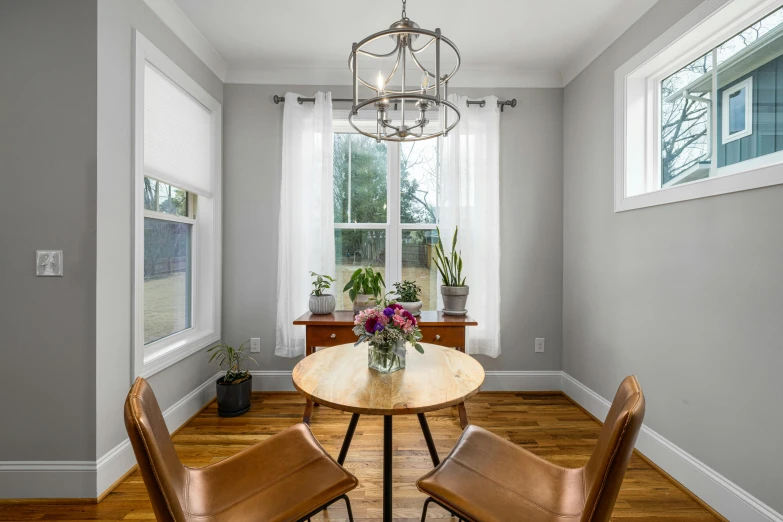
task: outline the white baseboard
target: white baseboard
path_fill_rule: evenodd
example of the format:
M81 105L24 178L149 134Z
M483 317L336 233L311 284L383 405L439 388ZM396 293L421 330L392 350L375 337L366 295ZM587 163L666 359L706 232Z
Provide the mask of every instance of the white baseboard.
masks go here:
M752 522L783 522L783 516L676 445L645 425L642 428L636 443L636 449L727 519L731 521ZM562 391L598 419L605 419L612 403L566 373L562 372Z
M559 391L561 386L561 371L486 371L484 383L481 387L481 391Z
M129 439L126 439L95 461L38 461L0 462L0 498L97 498L137 463ZM215 396L214 381L220 376L218 372L163 412L164 419L170 432L177 429Z
M276 370L258 370L250 372L253 377L253 391L296 391L293 385L292 376L292 371Z

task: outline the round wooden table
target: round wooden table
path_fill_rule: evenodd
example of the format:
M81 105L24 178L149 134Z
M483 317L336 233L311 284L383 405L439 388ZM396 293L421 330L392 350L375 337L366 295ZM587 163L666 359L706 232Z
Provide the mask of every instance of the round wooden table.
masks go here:
M383 488L383 522L392 521L392 415L417 414L433 464L439 464L439 459L424 413L460 404L478 392L485 376L483 368L475 359L457 350L424 343L424 355L408 346L406 368L388 375L368 368L368 351L366 345L355 346L347 344L321 350L301 360L293 370L293 384L307 399L332 408L353 413L338 459L339 464L344 463L360 414L384 415ZM309 421L309 413L305 413L305 421Z

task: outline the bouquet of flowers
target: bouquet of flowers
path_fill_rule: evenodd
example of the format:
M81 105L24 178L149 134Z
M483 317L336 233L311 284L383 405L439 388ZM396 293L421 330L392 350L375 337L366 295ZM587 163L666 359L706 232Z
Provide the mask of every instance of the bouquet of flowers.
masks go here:
M363 309L355 318L353 331L358 337L355 346L367 341L370 345L369 366L382 371L391 371L404 368L406 351L405 342L410 343L418 352L423 353L423 348L419 343L422 337L416 318L399 304Z

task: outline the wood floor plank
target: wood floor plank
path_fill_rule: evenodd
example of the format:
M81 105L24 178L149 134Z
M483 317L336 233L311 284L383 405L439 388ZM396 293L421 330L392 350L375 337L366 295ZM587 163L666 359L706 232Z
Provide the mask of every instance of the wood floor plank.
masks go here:
M512 441L530 451L561 466L578 467L588 462L601 426L561 394L493 393L478 393L466 404L470 421ZM178 432L173 440L184 465L199 467L217 462L298 422L305 405L304 398L294 393L254 393L251 412L238 418L219 418L214 402ZM676 485L635 454L632 459L613 513L612 521L643 522L715 522L719 520ZM0 521L62 520L77 521L155 520L140 475L135 471L99 504L46 504L26 503L0 504ZM432 467L416 415L395 416L393 446L394 520L418 522L425 497L415 488L415 481ZM350 494L355 520L381 521L383 421L381 417L361 416L344 466L359 478L360 486ZM311 429L329 454L338 455L351 414L322 407L314 409ZM457 409L453 407L427 414L435 445L442 458L447 454L461 433ZM346 520L345 506L339 503L311 520L336 522ZM451 520L445 510L432 506L428 513L428 520Z

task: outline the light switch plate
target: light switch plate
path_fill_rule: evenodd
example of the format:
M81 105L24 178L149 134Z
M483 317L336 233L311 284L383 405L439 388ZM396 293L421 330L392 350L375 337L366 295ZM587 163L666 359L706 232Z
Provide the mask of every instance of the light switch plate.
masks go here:
M260 353L261 349L261 347L260 338L251 338L251 353Z
M63 276L63 255L62 250L38 250L36 253L36 276Z

